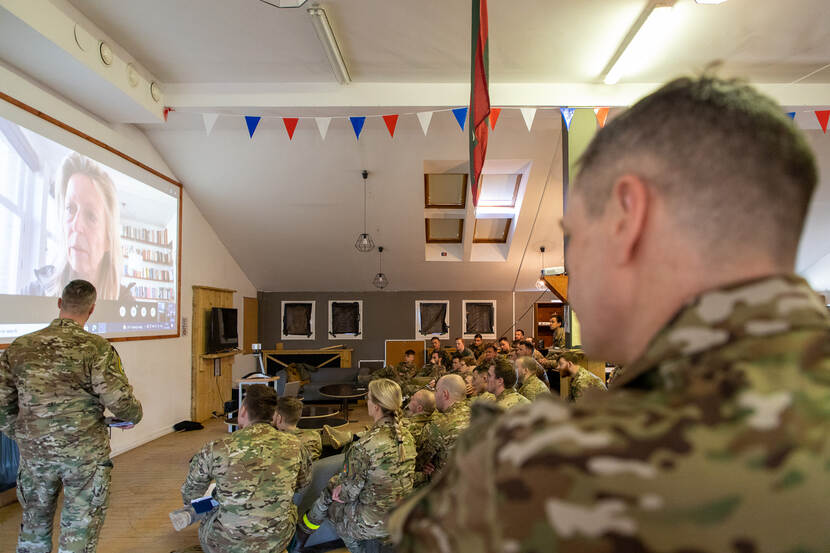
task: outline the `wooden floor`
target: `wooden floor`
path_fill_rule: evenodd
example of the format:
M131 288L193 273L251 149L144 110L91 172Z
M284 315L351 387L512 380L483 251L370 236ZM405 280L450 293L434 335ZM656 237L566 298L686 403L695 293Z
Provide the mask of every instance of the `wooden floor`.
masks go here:
M205 430L170 434L114 458L110 504L98 548L98 553L166 553L198 544L197 525L193 525L180 532L175 532L167 514L182 506L180 488L186 476L190 459L206 442L227 436L227 426L217 419L205 424ZM15 550L21 517L21 506L16 502L0 509L0 552L11 552ZM354 431L361 430L369 421L364 404L352 410L350 428ZM55 520L54 551L57 551L57 540L59 509Z

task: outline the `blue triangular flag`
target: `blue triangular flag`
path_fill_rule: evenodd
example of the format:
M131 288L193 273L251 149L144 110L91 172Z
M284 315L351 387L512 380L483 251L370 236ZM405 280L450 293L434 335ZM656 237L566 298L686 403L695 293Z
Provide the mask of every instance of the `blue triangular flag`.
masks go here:
M466 121L468 108L464 107L460 108L451 109L462 131L464 130L465 122Z
M573 118L575 112L575 108L560 108L561 114L565 122L567 130L569 131L571 122Z
M794 120L796 113L797 112L788 112L787 115L789 117L793 120Z
M245 116L246 123L249 133L251 139L260 121L261 117L257 116Z
M349 117L354 130L356 137L358 140L365 122L366 116L360 117Z

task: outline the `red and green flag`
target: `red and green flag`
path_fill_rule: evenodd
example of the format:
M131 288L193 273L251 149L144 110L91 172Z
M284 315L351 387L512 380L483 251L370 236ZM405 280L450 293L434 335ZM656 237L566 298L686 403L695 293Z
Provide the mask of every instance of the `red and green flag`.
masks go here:
M487 9L487 0L472 0L471 65L471 92L469 113L470 121L469 129L470 137L470 169L472 184L473 205L477 206L480 189L480 182L483 165L485 160L488 140L488 119L491 112L489 92L488 20Z

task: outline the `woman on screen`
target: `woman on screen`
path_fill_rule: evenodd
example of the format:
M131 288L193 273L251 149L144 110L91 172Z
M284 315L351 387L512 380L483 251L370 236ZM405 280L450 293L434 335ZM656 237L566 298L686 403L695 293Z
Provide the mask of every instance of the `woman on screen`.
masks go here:
M118 198L112 179L97 163L77 153L73 153L65 158L58 173L56 185L57 203L63 228L64 254L58 265L48 265L35 271L37 278L22 293L30 295L58 295L67 282L76 279L85 279L96 287L99 299L116 300L130 297L130 292L119 284L122 271L122 260L119 223L120 219Z

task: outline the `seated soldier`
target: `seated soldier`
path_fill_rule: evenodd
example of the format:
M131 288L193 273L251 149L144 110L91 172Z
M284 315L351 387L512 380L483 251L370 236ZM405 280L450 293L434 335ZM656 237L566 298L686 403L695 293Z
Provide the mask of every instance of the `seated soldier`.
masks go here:
M452 355L453 358L457 358L476 357L473 351L466 347L464 342L461 337L457 337L455 340L456 351Z
M459 374L462 372L462 368L464 364L464 359L461 357L453 356L451 363L451 367L447 374Z
M488 344L484 349L482 355L478 359L478 364L480 365L484 363L491 363L495 360L498 355L498 350L496 344Z
M396 367L399 375L407 380L412 378L417 375L418 369L415 363L415 358L416 354L414 350L409 349L404 352L404 360L398 363Z
M514 387L517 381L516 369L510 361L503 359L497 359L495 363L489 367L488 376L488 391L496 396L496 404L506 410L516 405L527 404L531 401L519 394Z
M586 389L592 388L606 391L606 386L600 378L578 364L584 360L584 355L579 352L566 352L561 355L558 362L559 373L563 377L571 377L568 386L568 393L567 400L573 402L578 401Z
M277 401L275 390L267 386L258 384L248 386L238 416L239 430L227 437L207 444L192 458L187 478L181 489L183 501L187 504L204 495L212 480L217 484L212 497L218 504L201 523L199 537L202 548L206 553L224 553L230 551L237 553L282 552L292 538L297 520L297 510L292 501L295 492L309 484L311 462L307 450L294 435L279 431L271 425Z
M473 395L472 379L474 370L477 365L476 360L472 357L466 357L464 360L461 368L459 374L464 380L466 387L468 397Z
M302 401L293 397L280 397L277 401L276 409L274 414L273 425L279 430L296 436L307 450L312 461L316 460L320 457L322 450L322 444L319 430L297 428L297 425L302 415L303 405Z
M437 337L431 337L431 344L433 349L429 351L430 359L433 353L438 353L441 359L443 367L450 367L451 355L446 350L442 349L440 339Z
M482 335L478 333L474 335L473 343L469 347L475 358L478 359L483 352L485 347Z
M488 391L488 378L489 368L494 362L490 364L483 364L478 366L474 369L472 381L473 394L470 399L471 404L479 400L487 400L495 402L496 396Z
M546 362L545 358L535 347L531 338L528 338L518 343L517 348L517 358L525 356L532 357L541 366ZM544 372L542 371L538 371L537 376Z
M519 393L531 401L535 400L538 395L550 395L550 391L547 385L543 381L538 378L537 373L540 367L534 359L528 356L523 356L518 359L516 363L518 378L520 384Z
M424 366L418 376L421 377L428 377L434 379L440 378L445 372L445 367L443 359L439 352L432 351L430 357L430 362L425 365Z
M415 486L427 481L433 472L440 469L446 462L457 437L470 424L470 407L466 400L466 386L462 378L458 375L450 374L443 377L436 383L435 402L437 412L433 414L432 420L425 425L419 439L416 440L417 456L415 470Z
M498 344L498 348L497 355L505 358L509 358L511 351L510 341L505 337L500 337Z
M405 410L405 416L403 420L404 425L417 442L423 428L430 420L435 410L435 397L433 392L426 389L418 390L410 399Z

